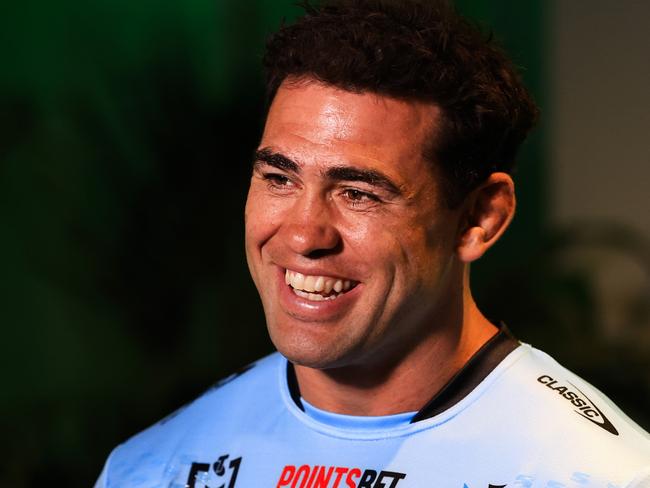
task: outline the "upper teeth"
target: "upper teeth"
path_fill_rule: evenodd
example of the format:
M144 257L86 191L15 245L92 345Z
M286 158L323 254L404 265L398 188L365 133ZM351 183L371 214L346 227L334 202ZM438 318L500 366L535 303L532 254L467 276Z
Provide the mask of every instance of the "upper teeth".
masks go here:
M294 289L328 294L333 290L337 293L349 290L353 283L349 280L343 280L325 276L304 275L287 269L285 273L285 281L287 285L291 285Z

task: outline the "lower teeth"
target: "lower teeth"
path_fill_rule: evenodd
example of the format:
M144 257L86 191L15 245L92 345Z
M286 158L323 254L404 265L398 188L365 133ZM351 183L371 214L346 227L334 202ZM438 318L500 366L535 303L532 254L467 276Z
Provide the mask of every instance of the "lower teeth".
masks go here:
M328 296L324 296L319 294L310 293L292 288L293 292L298 296L309 300L316 301L335 300L340 294L333 294Z

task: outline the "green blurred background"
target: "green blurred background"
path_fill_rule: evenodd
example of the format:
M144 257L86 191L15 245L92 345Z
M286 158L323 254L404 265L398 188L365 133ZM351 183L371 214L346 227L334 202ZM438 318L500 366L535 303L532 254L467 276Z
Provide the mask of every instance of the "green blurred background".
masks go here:
M0 8L0 297L2 395L0 406L0 487L91 486L111 448L200 393L217 379L273 349L265 333L261 307L247 271L243 249L243 210L251 157L263 123L263 105L260 63L265 38L286 18L293 19L299 10L286 0L62 1L4 2ZM646 429L650 426L650 392L647 284L650 257L642 234L617 221L559 225L553 220L553 176L549 138L554 118L550 77L553 3L542 0L457 1L460 10L492 29L523 70L524 77L543 109L543 123L524 148L517 180L520 210L513 227L495 251L473 271L478 302L492 317L505 320L521 339L541 347L603 389ZM632 299L614 304L623 310L622 329L613 334L602 322L603 293L592 273L593 250L633 262L643 277Z

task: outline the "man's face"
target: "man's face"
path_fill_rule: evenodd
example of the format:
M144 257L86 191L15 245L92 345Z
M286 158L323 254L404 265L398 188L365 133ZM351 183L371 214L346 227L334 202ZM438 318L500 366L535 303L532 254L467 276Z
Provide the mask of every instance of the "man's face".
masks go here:
M278 350L296 364L319 368L374 364L403 353L435 326L434 318L452 292L459 290L462 271L455 255L458 213L445 207L436 170L422 156L425 141L434 133L441 112L431 104L403 101L368 93L356 94L315 82L281 86L271 106L256 159L246 206L246 251L249 268L262 300L270 336Z

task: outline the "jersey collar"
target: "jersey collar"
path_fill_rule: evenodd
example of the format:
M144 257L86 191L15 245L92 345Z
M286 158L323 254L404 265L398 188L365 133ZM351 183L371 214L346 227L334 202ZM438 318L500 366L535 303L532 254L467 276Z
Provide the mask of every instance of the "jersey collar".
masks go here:
M431 418L450 408L462 400L488 376L501 362L507 356L521 344L515 339L505 324L502 321L499 325L499 331L478 350L452 378L414 415L410 421L412 423ZM291 398L298 408L304 412L305 408L302 402L294 367L288 360L286 374L288 388Z

